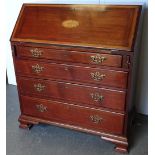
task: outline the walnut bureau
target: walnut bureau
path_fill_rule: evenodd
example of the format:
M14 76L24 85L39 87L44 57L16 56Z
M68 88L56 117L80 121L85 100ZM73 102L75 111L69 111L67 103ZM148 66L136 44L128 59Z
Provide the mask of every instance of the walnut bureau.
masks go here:
M132 109L132 102L130 102L131 92L132 71L134 67L133 63L135 50L134 49L141 10L141 6L137 5L67 5L33 4L23 4L22 8L11 37L11 44L14 62L18 90L21 113L19 120L21 128L28 128L34 124L43 123L64 127L101 136L101 138L112 142L116 144L116 151L123 152L127 152L128 146L128 131Z

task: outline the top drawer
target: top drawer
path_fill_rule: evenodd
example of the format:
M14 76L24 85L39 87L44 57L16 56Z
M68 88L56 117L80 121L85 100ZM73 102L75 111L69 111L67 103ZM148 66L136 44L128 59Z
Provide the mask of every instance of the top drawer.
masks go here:
M103 54L99 54L100 51L95 51L99 53L91 53L86 51L80 52L76 51L62 50L55 49L45 48L24 46L24 47L18 46L16 47L17 55L17 56L22 57L40 58L45 59L49 59L57 61L61 61L78 63L91 64L95 65L99 65L115 67L121 67L122 61L122 56L118 55Z

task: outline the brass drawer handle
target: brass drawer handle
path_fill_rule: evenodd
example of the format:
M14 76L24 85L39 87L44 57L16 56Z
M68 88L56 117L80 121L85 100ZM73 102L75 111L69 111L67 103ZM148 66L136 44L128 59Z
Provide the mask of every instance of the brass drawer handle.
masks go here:
M34 87L36 91L40 92L44 90L45 86L40 84L39 82L38 84L34 84Z
M40 105L36 105L36 109L40 112L44 112L47 111L47 107L42 104L38 104Z
M96 115L91 115L90 118L92 122L97 124L101 122L103 120L100 116Z
M35 49L30 49L30 51L32 55L32 57L40 57L42 54L42 50L41 50L37 48L33 48Z
M99 64L106 60L107 58L103 56L99 55L101 54L97 54L94 56L90 56L91 60L92 63Z
M107 75L103 74L102 74L99 72L92 73L94 72L90 73L92 79L98 81L104 80L102 79Z
M43 71L44 67L39 66L39 64L34 65L32 66L32 70L36 73L39 73Z
M97 102L101 102L100 103L103 101L104 97L98 93L91 93L90 95L93 100Z

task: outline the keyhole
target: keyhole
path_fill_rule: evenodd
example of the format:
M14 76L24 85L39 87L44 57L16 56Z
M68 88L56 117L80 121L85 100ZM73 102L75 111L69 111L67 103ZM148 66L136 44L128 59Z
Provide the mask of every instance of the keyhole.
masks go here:
M65 70L68 71L68 67L65 67Z
M66 90L68 87L69 86L65 86Z
M64 57L68 57L68 54L66 53L65 52Z

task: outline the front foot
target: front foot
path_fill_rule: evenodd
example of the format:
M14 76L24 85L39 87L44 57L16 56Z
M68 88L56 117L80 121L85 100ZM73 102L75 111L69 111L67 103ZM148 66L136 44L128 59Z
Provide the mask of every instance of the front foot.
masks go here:
M23 115L20 115L18 120L20 124L19 127L19 128L26 129L30 129L34 124L38 124L38 122L34 121L28 117Z
M128 153L128 142L127 137L120 136L110 135L107 136L106 134L105 136L101 136L102 139L109 141L115 144L116 145L115 150L116 151L120 153Z
M24 122L20 121L20 123L19 128L26 129L30 129L33 125L27 122Z
M120 153L128 153L128 146L125 144L116 144L115 151L116 151Z

